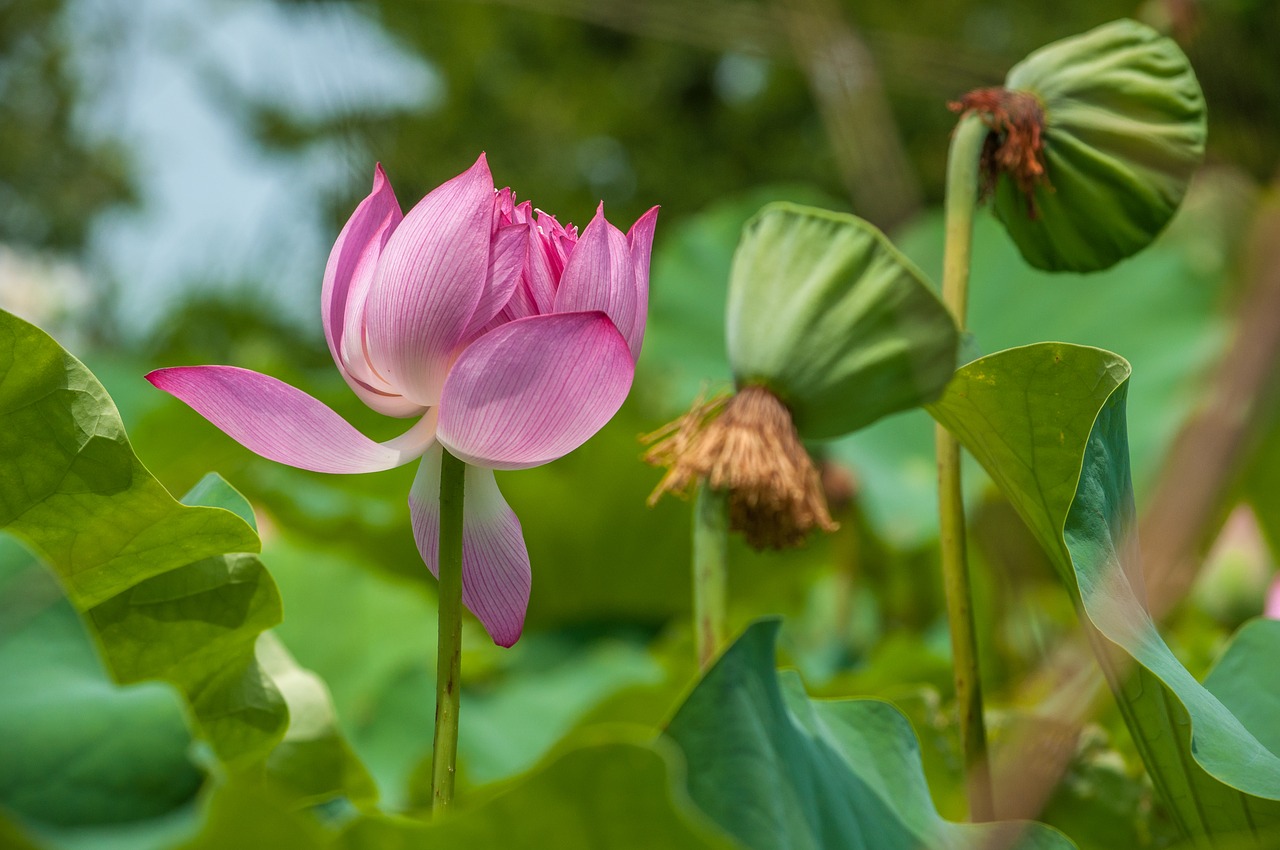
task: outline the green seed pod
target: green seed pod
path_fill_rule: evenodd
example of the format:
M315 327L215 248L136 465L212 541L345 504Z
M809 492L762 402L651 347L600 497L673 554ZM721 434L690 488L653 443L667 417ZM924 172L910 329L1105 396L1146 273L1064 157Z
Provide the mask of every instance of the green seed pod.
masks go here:
M1203 159L1206 131L1206 111L1201 89L1186 56L1172 40L1133 20L1119 20L1037 50L1009 71L1004 89L970 93L960 106L981 112L994 130L985 160L989 179L996 179L993 206L1027 262L1045 270L1089 272L1104 269L1146 247L1165 226L1184 197L1191 175ZM1043 174L1035 174L1035 165L1018 170L1017 162L1034 163L1038 153ZM1042 139L1043 153L1033 150ZM1013 152L1000 150L1011 143Z
M798 433L806 439L832 438L854 431L887 414L913 407L938 396L956 368L957 331L952 317L921 274L875 227L853 216L783 203L767 205L746 226L733 260L727 308L727 352L739 387L761 386L773 392L790 410Z

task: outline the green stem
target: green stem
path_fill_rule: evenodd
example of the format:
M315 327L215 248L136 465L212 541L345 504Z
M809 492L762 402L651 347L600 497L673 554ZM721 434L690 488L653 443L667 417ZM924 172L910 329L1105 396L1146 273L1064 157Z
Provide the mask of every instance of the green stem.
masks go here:
M698 490L694 511L693 540L693 582L694 624L697 655L700 667L705 670L721 649L726 636L726 557L728 534L727 493L709 488L705 483Z
M433 746L432 779L432 810L437 813L451 805L455 786L460 688L462 598L462 548L465 463L443 450L440 477L440 512L438 560L439 597L436 708Z
M962 495L959 444L951 433L938 424L935 434L938 467L941 561L951 639L962 748L964 756L971 819L979 822L993 819L994 807L985 729L981 683L966 547L964 503ZM971 113L961 120L953 136L948 159L943 299L963 331L966 320L973 218L978 198L979 170L982 147L989 131L979 115Z

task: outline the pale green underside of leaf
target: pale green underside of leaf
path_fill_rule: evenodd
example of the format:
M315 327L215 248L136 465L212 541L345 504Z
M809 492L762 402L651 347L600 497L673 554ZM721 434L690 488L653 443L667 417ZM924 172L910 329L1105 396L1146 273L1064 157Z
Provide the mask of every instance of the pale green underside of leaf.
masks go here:
M906 717L889 703L870 699L829 701L809 699L795 673L779 676L773 665L778 620L755 623L721 657L679 710L666 731L686 755L690 796L714 820L752 850L911 850L981 846L998 835L1018 835L1012 847L1041 850L1073 848L1074 844L1052 828L1030 823L958 824L945 821L936 810L925 781L918 741Z
M1098 349L1051 342L1002 351L962 367L942 398L928 408L985 467L1040 542L1087 615L1087 626L1097 629L1095 644L1128 724L1153 779L1188 834L1201 837L1262 830L1280 824L1280 764L1273 733L1263 741L1250 732L1277 696L1255 686L1258 680L1275 674L1269 667L1280 648L1280 632L1269 627L1247 628L1205 688L1195 680L1162 640L1147 610L1135 540L1126 534L1134 518L1124 414L1129 365L1117 355Z

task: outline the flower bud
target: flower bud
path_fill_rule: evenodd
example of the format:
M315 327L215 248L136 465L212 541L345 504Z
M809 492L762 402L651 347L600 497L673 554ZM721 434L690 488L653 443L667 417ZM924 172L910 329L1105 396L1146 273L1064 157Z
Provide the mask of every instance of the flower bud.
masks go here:
M1172 40L1133 20L1119 20L1040 48L1010 70L1003 89L983 89L967 94L953 109L978 112L993 130L982 160L988 194L994 193L994 209L1027 262L1045 270L1086 272L1104 269L1146 247L1165 226L1184 197L1190 177L1203 158L1207 117L1200 87L1185 55Z

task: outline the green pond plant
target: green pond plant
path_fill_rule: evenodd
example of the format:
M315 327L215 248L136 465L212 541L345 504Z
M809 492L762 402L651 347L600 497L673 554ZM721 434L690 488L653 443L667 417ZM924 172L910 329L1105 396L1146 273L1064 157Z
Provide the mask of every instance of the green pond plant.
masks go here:
M734 392L696 403L687 414L653 435L647 461L668 469L651 498L651 503L664 493L698 493L694 525L694 619L699 661L705 666L719 650L724 636L725 534L737 530L756 550L799 546L813 529L834 530L819 475L804 441L832 439L857 430L883 417L936 398L955 368L957 336L953 321L922 274L872 225L854 216L786 203L768 204L745 226L732 263L726 312L727 355L734 374Z
M1176 212L1205 149L1205 104L1189 62L1173 41L1134 21L1118 21L1037 50L1010 71L1004 86L963 94L949 150L941 291L875 227L853 215L785 202L768 204L722 241L728 264L724 349L733 388L699 397L688 412L649 436L645 460L665 470L650 498L693 497L692 582L697 678L618 696L604 722L548 742L528 774L455 801L464 606L502 648L521 638L533 580L522 525L499 491L495 472L542 466L580 447L616 414L630 390L646 327L656 206L624 233L598 212L581 233L495 187L485 156L403 214L383 170L338 237L321 285L322 328L344 384L375 413L411 421L401 437L375 443L320 400L269 376L230 366L178 366L146 376L259 456L311 471L356 474L417 462L408 510L421 562L440 579L432 761L412 771L419 810L379 802L378 778L339 724L337 696L272 629L285 617L282 589L257 555L262 543L250 501L213 473L178 501L140 461L113 401L89 369L36 327L0 310L0 847L27 849L268 847L332 850L468 847L717 850L1008 848L1074 850L1073 837L1043 824L1001 821L992 788L960 472L961 446L984 467L1045 554L1070 599L1168 819L1191 847L1276 847L1280 836L1280 580L1199 681L1166 644L1148 608L1136 541L1126 413L1131 366L1121 355L1084 345L1042 341L964 361L974 215L988 202L1028 265L1060 272L1097 272L1146 248ZM726 600L731 533L758 550L790 549L836 527L812 449L913 407L935 419L940 548L969 822L945 818L926 777L932 738L887 700L811 698L797 673L777 671L778 617L756 622L730 642ZM573 727L551 674L581 660L561 633L520 655L528 682L502 709L500 663L484 669L494 727L534 707ZM565 483L566 504L585 495L576 480ZM663 665L641 648L643 673Z
M414 535L424 563L439 579L440 599L433 801L442 809L453 799L459 713L462 605L476 614L496 644L509 648L521 637L532 574L520 522L499 491L492 471L532 468L555 460L587 441L616 414L630 388L646 325L649 257L658 207L652 208L625 235L605 219L602 203L583 233L516 199L509 187L497 192L484 154L471 168L429 193L405 216L381 166L376 167L373 188L340 232L326 267L320 301L325 336L338 371L361 401L383 415L416 420L404 434L384 443L373 442L313 396L269 376L230 366L191 366L156 370L146 377L152 384L182 400L252 452L281 463L323 473L375 472L419 461L409 500Z
M966 326L973 217L977 203L988 199L1025 260L1045 270L1089 272L1104 269L1146 247L1165 227L1181 201L1205 150L1206 114L1202 93L1187 58L1172 40L1133 20L1120 20L1039 49L1009 71L1004 86L972 91L950 106L961 115L948 155L943 297L962 329ZM970 779L970 805L976 819L988 819L993 811L977 649L966 548L959 443L941 423L936 432L939 491L941 560L951 632L963 750Z

